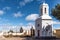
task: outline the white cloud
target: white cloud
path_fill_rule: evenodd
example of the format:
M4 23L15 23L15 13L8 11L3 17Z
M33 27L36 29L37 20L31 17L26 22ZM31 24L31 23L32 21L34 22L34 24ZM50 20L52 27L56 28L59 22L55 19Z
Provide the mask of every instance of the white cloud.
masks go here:
M21 7L22 6L25 6L25 1L24 3L23 1L19 3Z
M13 14L15 18L16 17L22 17L22 13L20 12L15 13Z
M53 30L56 29L60 29L60 23L59 26L55 26L54 25Z
M21 5L19 6L24 6L28 3L32 2L34 0L24 0L19 3Z
M31 22L26 25L30 26L32 29L32 26L35 30L35 26L33 22L32 24Z
M45 0L36 0L39 4L45 2Z
M23 26L23 23L18 24L21 26Z
M3 10L10 10L12 8L10 7L6 6L8 7L4 7Z
M8 19L0 18L0 25L5 24L6 24L10 21Z
M31 26L35 25L34 24L30 22L26 25Z
M45 2L45 0L35 0L41 2Z
M18 9L21 7L17 6L17 10Z
M2 10L0 10L0 16L4 14L4 11Z
M24 0L25 3L28 3L34 1L32 0Z
M40 16L37 14L31 14L27 16L26 19L26 20L30 21L34 21Z
M54 21L53 20L53 24L60 24L60 22Z
M35 0L38 1L42 1L40 0Z
M24 30L30 30L31 26L22 26Z
M32 27L32 26L22 26L24 30L30 30ZM34 27L33 25L33 29L35 29L35 26Z

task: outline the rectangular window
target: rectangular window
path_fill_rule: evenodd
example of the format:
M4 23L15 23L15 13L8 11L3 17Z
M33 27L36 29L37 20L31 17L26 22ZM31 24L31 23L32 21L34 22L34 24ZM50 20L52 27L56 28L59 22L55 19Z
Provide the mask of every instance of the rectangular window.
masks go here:
M45 9L45 14L46 12L46 7Z
M39 27L41 25L38 24L37 26Z

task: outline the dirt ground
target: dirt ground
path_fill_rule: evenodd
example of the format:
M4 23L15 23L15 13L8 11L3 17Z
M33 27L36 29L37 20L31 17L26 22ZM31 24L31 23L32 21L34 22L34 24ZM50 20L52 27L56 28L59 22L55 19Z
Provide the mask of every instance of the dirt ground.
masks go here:
M10 37L6 38L1 36L0 39L1 40L42 40L42 39L37 39L29 37ZM46 39L47 40L60 40L60 39ZM46 40L44 38L43 40Z
M0 37L0 40L33 40L31 38L21 37L10 37L6 38L4 37Z
M0 40L26 40L26 38L14 37L4 38L0 37Z

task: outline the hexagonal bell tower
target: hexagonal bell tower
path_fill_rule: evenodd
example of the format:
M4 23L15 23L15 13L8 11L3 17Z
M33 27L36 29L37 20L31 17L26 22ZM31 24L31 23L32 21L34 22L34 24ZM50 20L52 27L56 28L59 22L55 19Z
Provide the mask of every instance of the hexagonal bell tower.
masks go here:
M37 37L41 37L42 36L43 37L48 36L52 36L53 32L52 34L52 19L49 15L49 7L47 3L43 3L42 5L41 3L40 9L40 13L41 11L40 16L40 17L36 19L35 24L35 36Z

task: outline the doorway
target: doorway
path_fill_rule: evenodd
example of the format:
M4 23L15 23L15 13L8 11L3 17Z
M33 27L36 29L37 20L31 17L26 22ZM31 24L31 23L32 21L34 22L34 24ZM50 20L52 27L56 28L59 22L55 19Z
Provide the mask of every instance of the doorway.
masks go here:
M38 30L38 38L40 35L40 30Z

